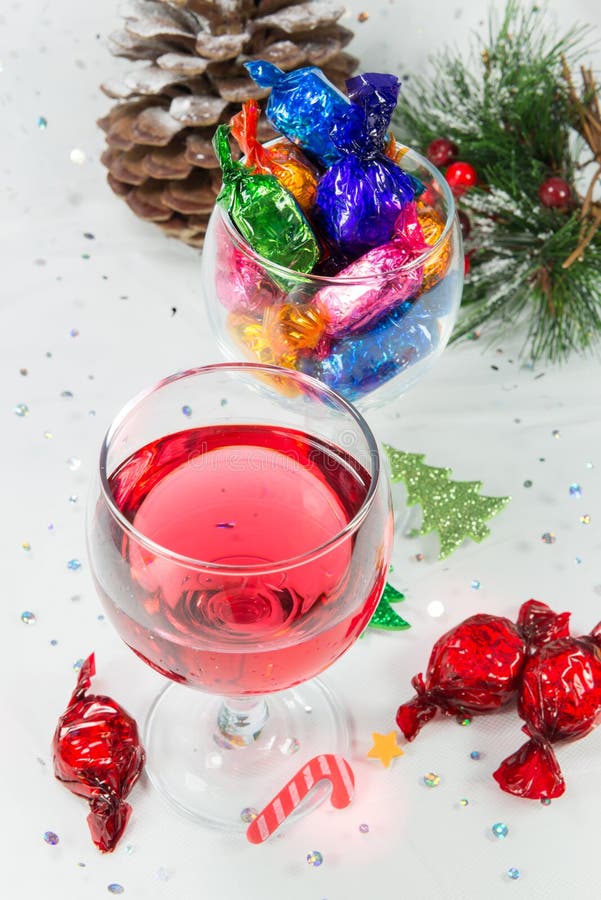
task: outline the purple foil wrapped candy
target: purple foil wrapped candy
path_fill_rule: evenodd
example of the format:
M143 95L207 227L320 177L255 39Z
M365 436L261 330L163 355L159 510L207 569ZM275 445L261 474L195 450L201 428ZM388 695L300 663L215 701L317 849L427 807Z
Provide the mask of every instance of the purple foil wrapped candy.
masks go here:
M320 69L314 66L302 68L286 73L271 63L264 61L249 61L244 64L251 77L260 87L272 87L266 109L267 117L275 128L289 139L300 146L311 159L325 167L340 159L341 154L329 136L329 127L334 117L350 107L347 98L328 80Z
M374 73L367 73L348 80L347 84L351 105L335 114L329 136L342 155L323 176L318 184L316 203L316 218L327 235L342 251L356 258L373 248L389 242L393 235L396 221L405 204L413 200L415 193L414 180L384 153L390 120L396 104L400 84L396 76Z
M410 265L427 247L418 220L415 204L411 202L398 218L396 233L391 242L371 250L338 273L340 279L359 279L353 283L337 283L336 277L330 285L320 289L312 301L320 308L326 321L326 333L332 337L343 336L364 328L371 322L382 317L387 312L418 293L423 279L423 265Z

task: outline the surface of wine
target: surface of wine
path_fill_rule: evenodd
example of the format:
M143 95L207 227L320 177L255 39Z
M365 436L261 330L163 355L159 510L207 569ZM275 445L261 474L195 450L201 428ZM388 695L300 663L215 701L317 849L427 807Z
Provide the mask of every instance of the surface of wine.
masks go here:
M360 510L369 488L369 477L364 468L345 452L296 430L263 426L228 425L187 430L163 438L140 449L122 463L109 479L114 502L135 530L128 534L114 523L112 531L127 576L120 587L102 591L119 632L136 653L169 677L215 692L242 695L283 689L310 677L325 668L350 645L365 626L379 598L385 573L373 565L374 544L385 545L386 535L368 534L369 516L360 528L335 540Z

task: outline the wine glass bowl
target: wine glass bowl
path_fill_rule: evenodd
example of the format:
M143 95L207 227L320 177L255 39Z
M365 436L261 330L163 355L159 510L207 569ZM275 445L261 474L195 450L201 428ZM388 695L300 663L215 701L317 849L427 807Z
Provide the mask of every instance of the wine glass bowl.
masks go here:
M209 223L202 256L202 281L204 298L211 325L222 353L228 360L243 358L297 370L313 375L364 410L383 405L403 393L424 375L446 347L456 318L462 294L464 266L461 232L455 211L453 195L444 177L430 162L415 151L396 144L402 168L420 182L417 213L428 248L395 271L372 272L351 278L340 274L303 274L273 263L253 251L222 207L216 205ZM354 303L369 311L358 324L333 328L325 324L331 309L347 308Z
M345 720L325 687L310 679L327 668L352 645L367 624L383 590L393 540L389 490L373 434L355 409L325 386L303 374L243 362L210 366L173 375L129 403L109 429L101 450L98 482L88 516L88 543L95 584L110 619L120 636L141 659L172 682L153 705L146 737L151 779L178 808L197 819L234 828L250 791L266 802L293 773L295 748L305 759L320 752L345 752Z

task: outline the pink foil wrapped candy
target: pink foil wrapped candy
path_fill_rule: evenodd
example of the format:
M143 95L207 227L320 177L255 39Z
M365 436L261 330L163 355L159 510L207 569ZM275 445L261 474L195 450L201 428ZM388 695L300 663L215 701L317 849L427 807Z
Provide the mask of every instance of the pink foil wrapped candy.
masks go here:
M411 202L398 217L393 240L371 250L341 270L336 277L349 281L356 279L355 283L334 283L319 290L313 301L321 310L326 321L325 332L332 337L339 337L364 328L371 322L382 317L392 309L417 294L423 280L423 265L411 265L427 247L418 221L415 203Z

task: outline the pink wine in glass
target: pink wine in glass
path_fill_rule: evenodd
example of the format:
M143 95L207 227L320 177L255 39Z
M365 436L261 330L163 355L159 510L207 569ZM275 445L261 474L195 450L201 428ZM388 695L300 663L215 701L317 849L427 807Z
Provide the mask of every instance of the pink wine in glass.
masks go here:
M127 566L128 580L112 598L102 591L107 608L123 638L140 657L168 677L204 690L229 695L257 694L281 690L309 679L327 667L353 643L369 621L383 588L391 523L381 535L370 534L370 516L356 530L317 553L313 552L340 534L361 508L370 486L367 471L346 451L297 430L267 426L226 425L182 431L154 441L127 458L108 479L114 502L135 530L127 535L114 520L104 554L119 553ZM380 546L377 566L372 564L374 542Z

